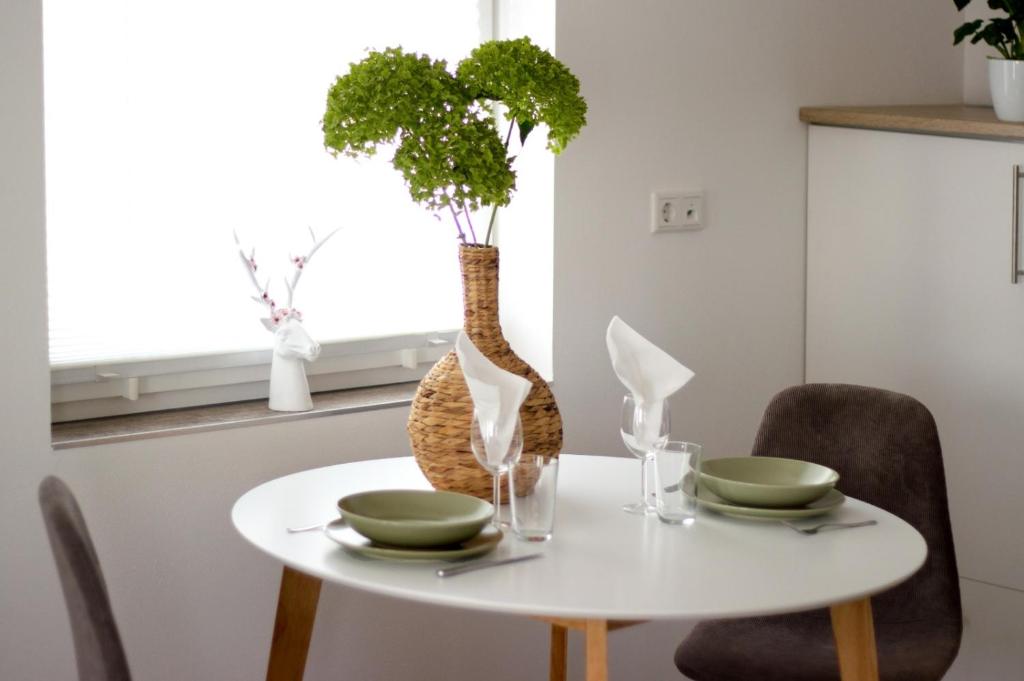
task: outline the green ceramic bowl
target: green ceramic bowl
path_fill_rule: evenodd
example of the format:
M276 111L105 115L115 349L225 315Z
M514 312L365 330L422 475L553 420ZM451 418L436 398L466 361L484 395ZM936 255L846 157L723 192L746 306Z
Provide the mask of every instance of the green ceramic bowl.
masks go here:
M726 500L741 505L768 508L790 508L806 505L820 498L833 489L840 476L837 472L825 466L803 461L783 458L748 456L705 460L701 466L701 483L712 492Z
M356 531L374 542L401 547L429 547L457 544L476 536L492 518L493 508L490 503L468 495L450 492L423 490L380 490L349 495L338 500L338 507L346 522Z

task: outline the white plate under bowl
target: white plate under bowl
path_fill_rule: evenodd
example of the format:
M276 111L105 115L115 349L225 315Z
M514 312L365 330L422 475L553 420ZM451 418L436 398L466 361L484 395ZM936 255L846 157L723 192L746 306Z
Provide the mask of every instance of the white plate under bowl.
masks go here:
M357 554L375 558L405 560L457 560L480 556L492 551L503 538L503 533L492 526L485 527L479 534L464 542L450 546L417 548L392 546L376 543L355 531L342 520L335 520L327 525L323 531L326 536L346 549Z
M716 495L705 487L701 486L698 490L696 501L701 506L726 515L739 518L761 520L802 518L818 516L828 513L843 504L846 498L843 494L834 488L822 497L807 505L793 508L771 508L744 506L726 500Z

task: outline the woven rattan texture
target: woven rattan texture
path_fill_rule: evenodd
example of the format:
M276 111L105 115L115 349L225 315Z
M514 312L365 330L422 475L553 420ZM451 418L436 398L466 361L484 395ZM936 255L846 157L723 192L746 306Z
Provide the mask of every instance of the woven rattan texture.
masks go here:
M469 435L473 406L460 366L454 352L448 352L421 381L412 404L407 428L413 453L421 469L434 488L470 494L485 499L491 499L493 479L476 461L470 448ZM520 411L524 442L523 453L558 455L562 445L562 421L552 393L546 382L527 364L514 353L502 334L498 312L498 248L462 245L459 252L464 294L464 330L479 350L499 367L528 379L534 384ZM502 499L508 498L506 489Z

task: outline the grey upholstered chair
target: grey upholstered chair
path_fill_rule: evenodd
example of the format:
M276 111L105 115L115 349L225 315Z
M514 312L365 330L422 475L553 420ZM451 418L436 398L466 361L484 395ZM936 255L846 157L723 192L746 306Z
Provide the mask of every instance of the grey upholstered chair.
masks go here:
M766 411L753 448L753 455L799 458L827 465L841 473L839 487L844 493L887 510L913 525L925 538L930 552L922 569L908 581L872 599L881 681L936 681L944 675L958 652L962 630L960 595L940 445L934 421L928 410L914 398L887 391L850 385L812 384L786 389L773 398ZM678 648L674 659L681 673L696 681L839 681L839 672L827 609L795 614L700 623Z
M85 521L73 494L64 482L50 475L39 486L39 501L61 583L70 620L79 677L80 681L130 681L130 674L117 627L110 604L104 579Z

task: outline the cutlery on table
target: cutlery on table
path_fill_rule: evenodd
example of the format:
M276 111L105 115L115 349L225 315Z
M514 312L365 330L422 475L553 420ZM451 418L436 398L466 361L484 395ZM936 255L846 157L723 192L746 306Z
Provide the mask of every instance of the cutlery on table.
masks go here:
M339 521L344 522L344 518L337 518L329 521L312 525L304 526L290 527L286 528L288 533L301 533L324 529L331 524Z
M542 557L544 554L537 553L497 560L486 560L469 563L447 568L441 568L436 571L437 577L449 577L477 570L493 567L527 561Z
M813 535L824 529L830 528L835 529L844 529L876 525L877 520L869 520L857 522L839 523L825 523L809 527L801 527L782 520L781 523L787 527L803 534L809 535Z

